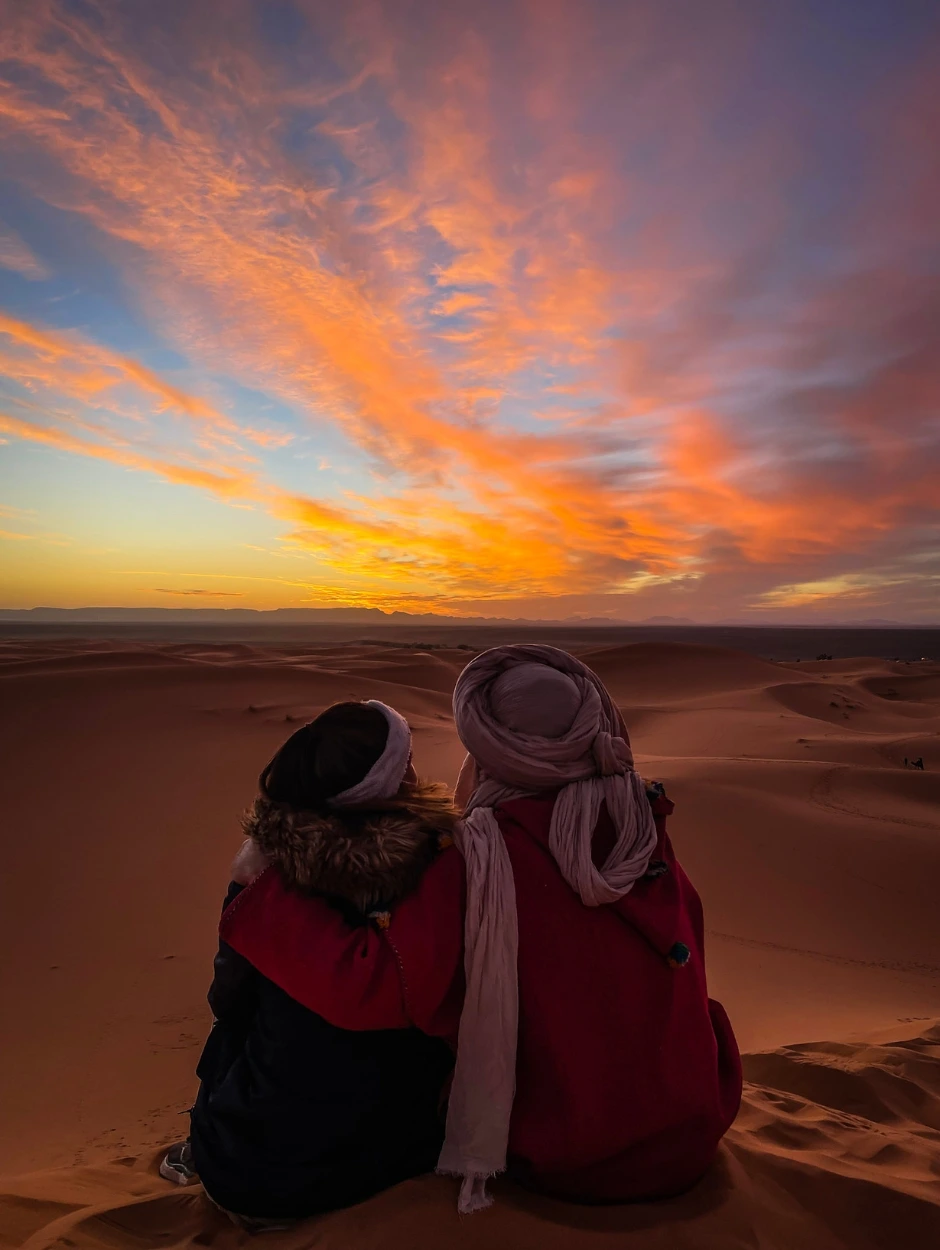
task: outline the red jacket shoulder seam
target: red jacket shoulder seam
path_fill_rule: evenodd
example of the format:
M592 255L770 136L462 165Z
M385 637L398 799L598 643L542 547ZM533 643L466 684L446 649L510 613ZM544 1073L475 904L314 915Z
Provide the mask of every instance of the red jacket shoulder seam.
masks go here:
M270 870L270 866L262 870L251 882L246 885L232 901L223 913L220 921L220 925L231 917L242 903L249 892L261 879Z

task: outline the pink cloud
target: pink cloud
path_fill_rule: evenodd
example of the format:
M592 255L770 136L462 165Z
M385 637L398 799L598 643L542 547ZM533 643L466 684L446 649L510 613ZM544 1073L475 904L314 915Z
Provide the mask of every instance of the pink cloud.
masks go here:
M12 13L10 76L0 110L0 142L15 156L42 154L30 178L47 200L84 217L110 245L159 332L204 368L224 372L299 412L312 438L327 424L359 464L359 486L340 502L308 497L295 481L270 480L242 448L287 449L294 434L238 421L137 361L89 341L8 316L5 370L28 391L101 409L132 393L146 410L139 434L105 414L86 429L69 420L7 418L6 432L146 471L267 509L339 579L354 574L376 602L404 596L460 602L488 595L606 595L653 584L707 599L710 586L739 599L829 573L832 560L876 559L892 535L913 552L936 520L937 309L921 253L937 240L936 80L931 52L909 73L889 75L858 118L874 146L856 171L851 212L827 216L813 205L812 159L823 177L836 125L798 92L743 92L767 33L732 10L672 12L665 6L553 3L475 11L443 6L353 5L348 15L305 9L316 29L299 38L306 62L260 38L249 5L214 32L169 16L166 37L180 66L166 64L136 25L111 16L97 32L58 3ZM176 412L202 431L196 446L158 443L148 413Z

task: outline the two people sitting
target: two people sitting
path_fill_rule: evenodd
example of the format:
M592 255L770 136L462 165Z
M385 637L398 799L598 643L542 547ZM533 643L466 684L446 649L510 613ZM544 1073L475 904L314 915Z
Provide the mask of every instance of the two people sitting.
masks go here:
M210 1003L215 1021L197 1070L201 1086L191 1114L191 1141L169 1153L164 1172L184 1180L195 1170L212 1200L246 1228L264 1228L359 1202L409 1177L436 1170L459 1177L459 1211L489 1206L488 1179L503 1172L528 1189L575 1203L614 1203L668 1197L690 1188L706 1172L739 1107L742 1077L735 1037L722 1007L707 996L701 902L674 855L665 824L674 807L659 785L647 786L636 772L623 720L600 679L578 659L554 648L524 643L483 652L462 671L453 696L456 730L468 753L453 801L443 787L418 781L412 764L410 727L396 711L378 702L336 704L287 740L264 770L223 912Z

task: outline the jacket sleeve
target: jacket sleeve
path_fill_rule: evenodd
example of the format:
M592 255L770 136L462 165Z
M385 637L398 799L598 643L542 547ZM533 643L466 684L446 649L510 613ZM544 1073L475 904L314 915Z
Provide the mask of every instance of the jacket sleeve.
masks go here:
M210 1008L215 1019L230 1024L250 1017L255 1009L257 994L257 972L248 961L221 939L214 962L214 976L207 995ZM222 910L227 909L241 891L242 887L233 882L230 886Z
M275 869L268 869L234 899L223 915L219 933L223 941L290 996L338 1027L356 1031L414 1027L448 1037L453 1026L455 986L462 968L463 913L459 876L456 897L451 897L460 853L446 851L428 870L418 889L394 910L383 929L372 924L353 925L326 900L287 889ZM438 868L445 859L449 868L442 874Z
M353 926L323 898L302 895L286 888L276 870L269 868L235 898L223 915L220 925L220 938L261 973L298 1002L342 1029L361 1030L408 1027L401 982L393 950L372 925Z
M392 912L385 938L394 951L402 978L402 991L409 1020L426 1033L444 1038L455 1048L465 987L464 969L465 870L463 856L455 847L444 851L427 871L418 889Z

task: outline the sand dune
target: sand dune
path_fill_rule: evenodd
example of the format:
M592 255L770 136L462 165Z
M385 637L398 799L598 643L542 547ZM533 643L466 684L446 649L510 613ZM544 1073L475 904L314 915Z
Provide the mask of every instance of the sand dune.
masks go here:
M821 1043L795 1046L747 1056L744 1104L713 1173L686 1197L665 1203L613 1209L575 1208L532 1197L505 1182L497 1185L497 1206L470 1220L455 1217L451 1182L423 1177L382 1195L361 1207L312 1220L287 1233L268 1235L264 1244L292 1250L385 1250L389 1247L467 1250L598 1250L623 1243L642 1250L803 1250L840 1250L845 1247L933 1247L940 1235L940 1023L911 1034L910 1026L880 1044ZM231 1247L249 1242L195 1192L174 1190L156 1175L157 1156L142 1154L105 1163L26 1175L0 1183L0 1245L33 1250L111 1250L115 1247Z
M642 1247L903 1247L916 1250L940 1244L940 793L940 665L873 660L780 664L708 646L648 644L585 651L623 706L643 774L662 779L677 804L672 836L705 899L712 989L728 1008L748 1056L746 1101L715 1174L682 1201L613 1211L586 1211L535 1200L505 1185L497 1209L471 1221L457 1222L449 1182L427 1178L268 1242L289 1247L597 1247L625 1243ZM172 1192L153 1170L160 1147L180 1135L194 1088L192 1071L209 1022L204 999L226 869L258 770L287 732L338 698L382 697L414 723L418 769L453 780L462 755L449 715L449 694L467 650L369 645L329 646L15 641L0 643L1 739L6 830L0 904L2 1018L0 1246L142 1247L240 1244L195 1192ZM903 768L903 757L924 756L924 773Z
M775 664L750 654L706 645L655 643L628 645L580 652L583 658L603 679L615 697L626 706L648 699L660 704L679 702L705 694L759 688L780 679Z

